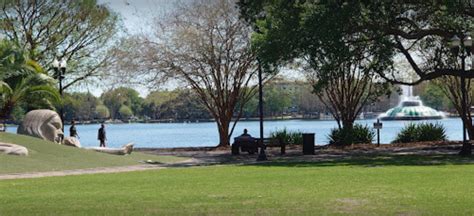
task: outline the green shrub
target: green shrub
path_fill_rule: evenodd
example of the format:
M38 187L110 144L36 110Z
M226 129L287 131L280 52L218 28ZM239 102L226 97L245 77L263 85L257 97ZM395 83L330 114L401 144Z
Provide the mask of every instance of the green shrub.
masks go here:
M338 146L354 144L371 143L372 143L375 137L375 133L369 126L365 125L355 124L352 129L346 128L341 128L343 129L336 128L332 129L329 135L328 134L329 144L332 145L338 145Z
M402 143L415 142L417 139L417 134L418 128L416 124L411 123L407 125L398 133L396 139L391 143Z
M445 129L443 125L439 123L434 124L432 123L428 123L426 124L422 124L418 125L418 129L419 131L418 136L418 140L421 141L443 141L447 140L447 137Z
M303 137L302 132L298 131L294 132L290 132L290 141L292 142L288 142L295 145L302 145L303 143Z
M447 137L444 126L438 123L426 123L416 124L410 123L401 130L397 135L396 139L391 143L407 143L411 142L432 141L440 141L447 140Z
M303 141L302 134L302 132L298 131L289 131L285 128L283 129L274 131L270 133L270 138L276 140L281 140L285 143L287 144L302 145Z

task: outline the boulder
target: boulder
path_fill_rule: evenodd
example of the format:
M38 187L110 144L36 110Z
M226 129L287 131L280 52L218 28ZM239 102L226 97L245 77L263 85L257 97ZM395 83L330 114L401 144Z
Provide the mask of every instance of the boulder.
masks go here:
M35 110L28 112L25 116L23 121L18 128L17 133L31 136L39 138L53 142L60 143L60 141L63 136L62 126L62 122L60 116L56 112L49 110L41 109L43 110Z
M81 148L80 140L75 137L67 137L63 140L62 144L67 146L71 146L79 148Z
M4 143L0 143L0 153L2 153L10 155L27 156L28 154L28 150L26 147L14 144Z

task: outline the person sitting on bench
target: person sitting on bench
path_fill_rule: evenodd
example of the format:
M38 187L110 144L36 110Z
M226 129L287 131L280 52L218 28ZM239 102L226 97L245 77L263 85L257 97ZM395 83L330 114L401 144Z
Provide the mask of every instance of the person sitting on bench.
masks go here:
M252 137L249 133L248 135L248 130L246 129L244 129L243 132L244 133L239 136L242 137Z

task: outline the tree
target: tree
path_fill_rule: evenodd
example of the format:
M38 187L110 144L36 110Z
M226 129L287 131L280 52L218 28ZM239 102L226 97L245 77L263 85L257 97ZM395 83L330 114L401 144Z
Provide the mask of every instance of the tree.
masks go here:
M105 106L109 108L111 116L114 119L120 118L120 114L119 112L120 108L124 105L131 108L132 114L137 114L141 112L143 100L139 95L137 91L131 88L124 87L120 87L115 89L110 90L103 93L100 98L101 98Z
M173 91L153 91L148 94L144 101L142 112L143 115L149 117L153 119L168 118L174 118L174 113L172 117L166 116L166 118L163 114L166 110L171 109L173 111L174 107L169 107L164 104L168 104L175 105L169 102L171 101L175 101L178 96L180 92L179 90L175 90Z
M95 110L96 117L99 119L106 119L110 118L110 113L108 108L104 105L98 105Z
M35 62L29 59L23 51L7 40L2 40L0 43L0 70L3 79L0 83L0 120L4 122L4 121L9 119L13 110L19 105L23 103L30 103L44 99L55 102L59 102L59 95L57 91L53 86L54 80L46 75L43 69Z
M277 28L273 27L270 31L283 29L288 31L279 31L283 39L276 42L286 44L286 48L295 52L288 52L282 50L276 54L283 53L289 55L302 52L292 49L301 37L289 37L293 35L306 32L306 37L311 37L312 33L347 27L344 31L349 34L363 34L367 36L354 40L348 40L343 42L352 45L364 42L378 45L381 52L393 51L392 58L397 58L407 63L411 67L411 71L390 70L377 72L381 77L390 82L396 84L415 85L424 81L450 76L454 78L474 78L472 67L467 74L461 66L458 56L450 50L447 42L454 35L466 36L474 27L474 7L472 1L410 1L316 1L311 2L303 1L261 1L241 0L239 3L243 17L252 23L260 23L269 25L268 19L281 21ZM461 112L462 119L469 131L470 139L474 139L474 133L471 120ZM465 155L471 155L471 147L470 143L465 143L460 154ZM331 18L335 21L333 25L324 25L324 20ZM307 20L308 25L298 25L302 18ZM340 37L329 40L333 43L340 42ZM291 28L294 26L301 26L304 28ZM458 99L455 106L460 106ZM456 95L460 95L458 87ZM321 22L320 17L326 18Z
M410 65L415 76L411 76L414 80L403 80L408 76L400 76L400 71L395 70L389 71L381 71L380 75L392 82L398 84L415 85L423 81L435 79L444 76L450 76L474 78L474 73L465 73L458 67L449 67L452 62L452 55L446 42L455 34L464 35L474 27L472 20L474 16L474 4L470 1L449 1L433 2L423 1L409 2L399 1L395 2L381 1L316 1L312 2L298 1L270 1L266 0L262 1L240 0L238 4L241 10L242 17L252 23L260 23L268 26L276 24L275 20L281 21L269 31L278 30L284 38L280 43L289 45L288 49L293 49L300 38L290 37L295 33L307 33L306 37L311 37L311 33L330 31L342 27L345 33L352 34L366 33L366 37L355 40L343 41L351 45L363 42L370 42L383 47L382 51L392 50ZM308 25L297 25L300 20L305 21ZM281 53L293 54L295 53L282 50L277 55ZM335 23L323 23L330 18ZM337 42L340 38L332 38L332 42ZM345 22L342 26L335 24ZM278 29L290 30L284 32ZM320 17L327 17L321 21ZM329 33L326 38L331 39ZM291 12L294 16L288 16Z
M205 106L200 102L199 97L195 92L189 89L176 89L172 91L154 91L149 94L145 99L142 113L144 116L148 116L153 119L163 119L186 120L191 120L208 119L212 118L209 112Z
M301 87L299 91L295 94L297 94L297 105L299 108L300 112L305 113L325 112L324 110L324 106L316 95L312 93L313 91L313 87L311 84L307 83L305 85Z
M131 117L133 116L133 112L132 112L131 108L125 105L122 105L119 110L119 114L121 119L123 120L127 120Z
M432 107L439 110L447 110L448 108L447 103L451 100L445 95L449 95L450 94L445 91L450 91L450 86L452 85L446 85L446 81L448 81L448 80L441 79L437 80L429 81L423 90L420 94L420 97L424 104L430 107ZM452 102L452 104L459 104L459 103L450 101Z
M254 39L260 59L267 65L278 67L286 66L292 63L305 69L307 76L313 85L314 91L337 121L339 128L346 129L350 132L355 121L363 107L376 100L379 96L387 93L389 86L377 74L381 71L390 71L393 52L382 47L375 43L370 43L363 40L369 36L363 33L350 33L352 18L357 11L353 11L351 7L340 6L327 8L323 5L314 4L295 1L267 1L268 4L261 8L265 16L260 18L260 13L248 16L245 3L258 5L261 3L246 1L241 1L241 8L244 14L256 29L258 33L254 35ZM348 43L348 41L358 41L358 43ZM327 14L329 10L334 14ZM379 41L379 43L386 43L386 41Z
M144 65L143 71L138 70L140 77L135 72L133 77L149 78L153 81L162 81L156 77L172 77L191 87L216 121L219 133L219 147L227 147L230 143L230 138L236 125L242 114L243 107L252 95L254 88L251 81L256 76L255 53L251 46L250 39L251 30L243 21L238 18L238 11L233 1L229 0L198 0L188 4L176 5L176 10L166 16L167 18L158 22L155 27L156 33L153 37L142 37L138 50L140 58L136 58L132 55L124 55L132 65L137 61ZM232 127L230 124L235 113L235 118Z
M172 118L189 120L200 119L208 119L212 118L209 112L204 105L200 102L199 97L196 93L188 89L180 90L177 97L172 100L167 101L162 107L165 107L165 113L168 113L168 118Z
M258 107L259 103L258 99L258 95L254 95L245 105L242 112L242 116L247 118L252 117L254 117L258 115Z
M278 88L277 86L271 84L274 84L272 83L267 83L263 91L264 91L264 109L266 114L274 116L279 115L280 115L287 109L291 106L291 100L290 96L288 92Z
M117 16L113 13L104 5L98 4L96 0L61 1L53 0L44 0L26 1L21 0L17 1L3 1L0 10L0 33L13 41L17 41L22 49L26 50L31 59L36 61L42 66L50 65L54 58L62 58L67 60L69 65L67 71L65 89L83 80L100 75L101 71L111 60L107 50L110 41L117 30L117 24L118 20Z
M68 93L64 94L63 99L64 108L65 112L65 120L91 120L95 117L95 113L96 107L99 103L98 99L90 93L81 93L75 92L73 93Z

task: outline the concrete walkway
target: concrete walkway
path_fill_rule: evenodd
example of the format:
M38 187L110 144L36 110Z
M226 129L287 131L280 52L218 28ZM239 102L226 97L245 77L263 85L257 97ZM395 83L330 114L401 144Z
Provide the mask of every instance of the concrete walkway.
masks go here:
M38 178L45 177L61 176L76 175L90 174L109 173L127 172L136 171L149 170L158 169L162 169L166 167L154 165L135 165L133 166L109 167L105 167L85 169L69 170L58 171L38 172L24 173L4 174L0 174L0 180L13 179Z

